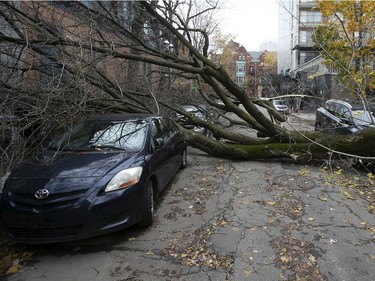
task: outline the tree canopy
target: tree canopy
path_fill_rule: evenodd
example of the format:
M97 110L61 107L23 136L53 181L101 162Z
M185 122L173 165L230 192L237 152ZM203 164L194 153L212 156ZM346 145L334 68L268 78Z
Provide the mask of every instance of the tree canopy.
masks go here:
M319 1L319 8L326 20L325 24L317 28L314 38L316 44L325 60L324 64L331 68L337 70L339 80L354 91L361 98L365 98L367 93L374 92L375 88L375 73L374 69L375 53L375 24L374 20L375 8L375 2L364 0L350 0L340 1L334 0L332 1Z

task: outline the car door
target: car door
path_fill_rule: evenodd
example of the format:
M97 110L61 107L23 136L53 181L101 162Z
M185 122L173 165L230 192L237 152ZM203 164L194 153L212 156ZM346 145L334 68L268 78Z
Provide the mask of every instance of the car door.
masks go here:
M167 129L168 133L167 135L168 141L171 145L170 158L171 164L170 169L171 175L174 175L181 165L181 159L182 153L185 148L185 139L183 135L179 130L176 125L173 121L169 119L165 119L165 125Z
M152 121L152 126L151 139L154 152L151 163L152 167L156 174L159 182L160 191L167 185L170 180L172 176L170 171L173 171L174 151L174 144L171 138L170 130L169 132L168 128L168 124L166 123L164 118L157 118Z
M343 124L352 125L353 125L353 118L352 113L350 108L345 105L340 105L339 110L340 118Z
M169 178L165 180L168 181L174 176L180 165L179 163L181 147L180 149L181 141L178 137L177 130L176 132L176 127L172 126L173 123L169 119L165 118L161 118L160 121L165 148L165 152L167 155L167 161L166 166L167 174Z
M327 110L329 114L325 120L324 121L324 128L335 128L339 126L340 126L341 121L340 118L339 108L339 104L338 104L334 102L331 102L327 103Z

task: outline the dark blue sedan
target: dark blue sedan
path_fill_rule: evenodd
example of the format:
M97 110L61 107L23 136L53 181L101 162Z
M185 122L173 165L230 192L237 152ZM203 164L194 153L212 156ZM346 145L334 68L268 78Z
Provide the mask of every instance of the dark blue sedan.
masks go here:
M186 150L186 141L182 133L170 119L152 115L111 115L93 118L78 125L34 159L18 166L8 177L2 189L0 210L1 223L8 236L15 241L25 243L50 243L76 240L116 231L133 225L150 226L153 221L153 201L168 184L179 169L187 165Z

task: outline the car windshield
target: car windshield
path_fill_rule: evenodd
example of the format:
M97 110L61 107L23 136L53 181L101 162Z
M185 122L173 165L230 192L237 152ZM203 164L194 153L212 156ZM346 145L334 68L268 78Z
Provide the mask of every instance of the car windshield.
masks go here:
M285 105L284 101L280 100L275 100L273 101L274 105Z
M353 112L353 118L355 125L374 125L375 117L371 115L368 111L364 110L356 110L354 111Z
M182 108L194 116L198 118L203 119L204 117L204 113L198 108L194 106L185 106Z
M147 125L146 121L122 121L100 120L90 120L82 123L73 128L72 130L64 134L62 138L50 146L51 149L68 150L108 149L132 151L139 151L143 146L145 141Z

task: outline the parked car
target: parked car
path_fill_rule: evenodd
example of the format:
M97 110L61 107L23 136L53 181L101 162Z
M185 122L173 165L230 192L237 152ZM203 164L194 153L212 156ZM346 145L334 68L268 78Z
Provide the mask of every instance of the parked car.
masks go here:
M173 119L185 128L204 135L207 136L211 136L212 132L206 128L194 125L189 118L184 115L177 113ZM182 109L193 116L204 121L211 119L211 117L210 113L205 110L205 108L196 106L194 105L183 105Z
M316 112L315 130L330 134L337 134L341 135L354 133L358 131L366 129L371 127L375 127L375 118L372 113L364 109L364 107L360 105L352 105L347 102L335 99L331 99L326 102L323 107L319 107Z
M186 166L187 162L185 138L174 122L168 118L148 115L111 115L95 117L81 123L65 134L34 159L22 164L11 172L4 184L1 196L0 211L1 224L10 238L18 242L27 243L47 243L76 240L112 232L135 225L150 226L153 221L153 201L169 183L179 168Z
M284 100L275 99L277 100L272 100L273 104L273 105L278 112L280 112L284 114L289 114L290 112L289 107L285 104Z

